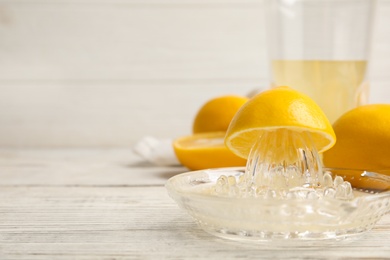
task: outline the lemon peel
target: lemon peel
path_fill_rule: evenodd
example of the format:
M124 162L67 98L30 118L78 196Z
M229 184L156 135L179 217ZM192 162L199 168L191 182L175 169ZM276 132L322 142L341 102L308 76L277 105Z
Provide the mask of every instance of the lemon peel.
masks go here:
M229 125L225 138L225 144L236 155L243 158L247 158L252 147L260 136L266 131L274 131L280 129L286 129L291 131L302 132L306 131L310 133L314 144L319 153L331 148L336 143L336 136L328 119L318 105L311 99L307 96L289 87L282 86L269 90L263 92L257 95L244 104L236 114Z

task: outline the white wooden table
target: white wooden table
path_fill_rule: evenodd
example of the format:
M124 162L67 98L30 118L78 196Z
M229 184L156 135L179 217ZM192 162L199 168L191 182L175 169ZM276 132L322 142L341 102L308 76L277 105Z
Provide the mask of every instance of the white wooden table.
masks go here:
M359 240L346 244L341 244L334 246L289 248L242 244L215 238L202 231L168 196L164 186L167 178L186 170L180 167L153 167L132 154L130 149L109 149L85 150L79 149L33 150L1 149L0 154L0 259L196 259L228 259L232 258L251 259L273 259L378 258L390 258L390 215L385 216L372 230Z

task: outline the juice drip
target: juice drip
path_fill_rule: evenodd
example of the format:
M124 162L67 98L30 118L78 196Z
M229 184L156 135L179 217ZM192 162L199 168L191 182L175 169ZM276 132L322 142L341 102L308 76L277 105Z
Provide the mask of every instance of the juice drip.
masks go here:
M252 148L246 166L245 173L237 178L233 176L221 176L218 180L214 190L217 194L225 196L242 197L285 198L309 198L334 197L340 199L349 199L353 198L353 192L350 183L345 181L339 176L333 180L331 174L323 172L320 157L316 149L310 133L305 131L300 132L286 129L278 129L271 131L264 131Z

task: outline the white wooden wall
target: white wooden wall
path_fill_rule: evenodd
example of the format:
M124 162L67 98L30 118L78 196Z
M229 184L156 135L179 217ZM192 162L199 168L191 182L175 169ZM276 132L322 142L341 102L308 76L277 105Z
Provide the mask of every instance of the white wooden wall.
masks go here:
M254 88L268 85L266 59L263 0L10 0L6 1L0 0L0 147L56 147L79 146L90 147L129 146L146 135L170 138L190 133L193 117L200 105L212 96L235 93L244 95ZM390 102L390 0L379 0L373 45L371 78L372 86L371 102Z

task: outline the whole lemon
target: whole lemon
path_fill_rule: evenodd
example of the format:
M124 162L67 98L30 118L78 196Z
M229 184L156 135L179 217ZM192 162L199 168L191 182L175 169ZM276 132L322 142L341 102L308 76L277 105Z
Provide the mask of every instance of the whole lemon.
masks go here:
M334 130L337 138L337 141L334 147L324 153L323 158L324 165L328 167L347 168L370 170L390 169L390 104L374 104L358 107L351 110L340 117L333 125Z
M234 95L225 95L219 97L213 98L201 106L200 110L196 113L195 119L193 123L193 133L202 133L211 132L226 131L232 119L241 106L248 101L248 98L246 97Z

